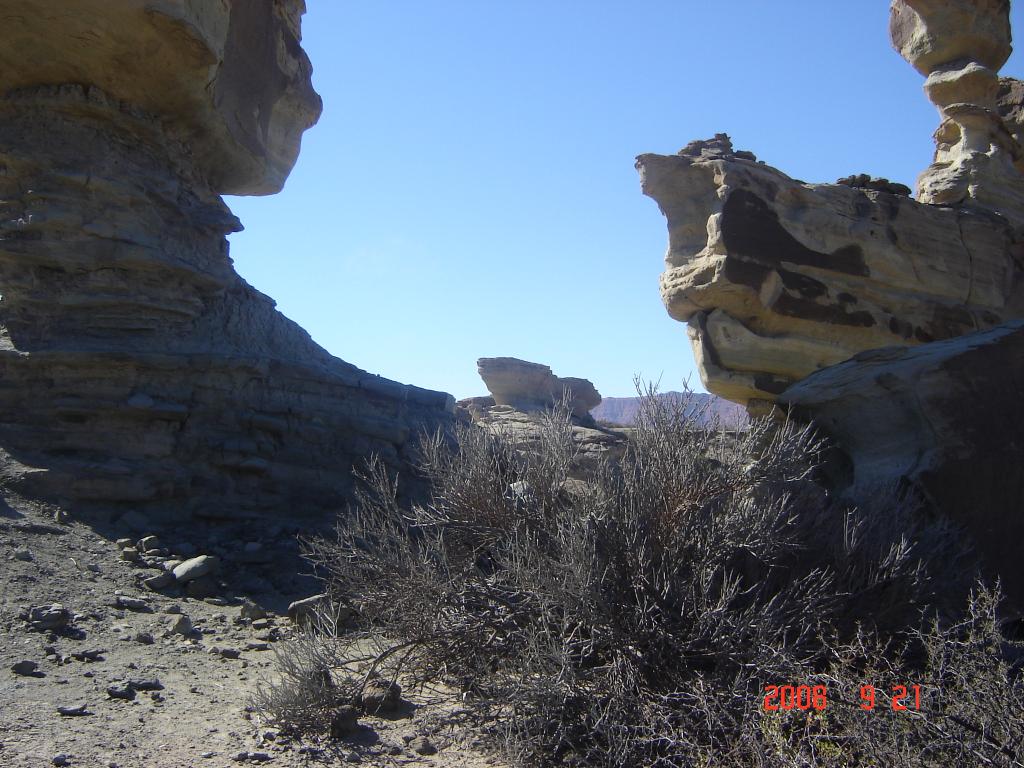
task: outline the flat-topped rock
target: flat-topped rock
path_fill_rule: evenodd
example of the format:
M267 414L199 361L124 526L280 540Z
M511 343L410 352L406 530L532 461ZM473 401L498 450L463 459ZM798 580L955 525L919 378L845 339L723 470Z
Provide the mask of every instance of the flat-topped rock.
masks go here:
M573 417L590 420L589 411L601 403L601 396L589 380L571 377L561 378L554 375L548 366L508 357L482 358L477 361L478 370L495 404L511 406L521 412L533 412L548 409L566 397Z

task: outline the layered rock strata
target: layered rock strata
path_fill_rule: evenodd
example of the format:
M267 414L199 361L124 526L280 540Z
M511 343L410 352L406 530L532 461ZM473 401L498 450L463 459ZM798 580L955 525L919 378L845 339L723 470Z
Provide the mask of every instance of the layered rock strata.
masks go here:
M863 350L892 345L917 345L990 328L1024 314L1021 273L1024 268L1024 154L1019 143L1023 94L1019 82L997 76L1011 49L1007 0L892 0L890 32L894 47L928 79L924 88L941 115L934 162L919 178L916 202L901 185L857 174L833 184L805 184L759 162L752 153L735 151L726 135L690 144L674 156L646 154L637 158L644 193L655 199L668 221L669 244L660 293L671 317L686 323L702 378L709 391L760 411L791 384Z
M1019 177L1024 167L1024 153L997 108L1000 86L998 71L1012 52L1008 0L894 0L891 7L890 34L893 46L926 78L925 92L938 110L942 121L935 135L936 151L932 165L920 175L917 185L919 202L947 204L971 202L998 210L1016 226L1024 225L1024 196Z
M1019 505L1024 495L1024 447L1019 436L1024 432L1024 408L1020 405L1024 384L1024 320L1017 320L991 330L912 348L890 348L862 352L849 360L812 375L787 390L780 399L797 415L811 419L838 443L852 463L851 491L896 481L908 483L923 494L930 506L966 527L993 574L1002 574L1004 588L1024 607L1024 574L1019 563L1024 524Z
M521 412L534 412L548 409L565 399L574 418L585 421L591 421L589 411L601 403L601 396L589 380L570 377L556 377L548 366L508 357L480 358L477 363L479 373L496 405L507 405Z
M242 2L88 0L73 6L0 0L4 24L0 26L0 405L0 448L6 456L5 480L38 495L111 509L140 506L174 519L194 514L229 516L244 513L313 513L342 505L351 490L350 466L374 452L401 468L414 433L448 422L453 405L450 396L386 381L331 356L234 272L225 235L240 228L219 194L277 192L297 157L301 135L319 116L319 101L310 84L311 67L298 42L302 0Z
M668 220L669 245L660 288L669 315L686 323L703 383L714 394L745 404L774 401L790 384L866 349L898 344L915 345L992 327L1022 314L1020 240L1006 218L983 208L925 205L891 192L842 184L816 185L801 183L743 153L733 152L727 136L709 142L695 142L675 156L642 155L638 159L644 193L655 199Z

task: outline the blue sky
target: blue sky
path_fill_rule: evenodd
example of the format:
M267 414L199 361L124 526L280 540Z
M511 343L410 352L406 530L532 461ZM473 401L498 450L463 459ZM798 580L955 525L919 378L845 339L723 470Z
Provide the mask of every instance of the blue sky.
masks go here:
M632 395L634 374L675 390L686 380L700 390L684 326L668 318L657 294L667 230L655 203L641 195L633 157L644 152L673 153L689 141L727 131L736 145L801 180L830 182L850 173L869 173L909 184L929 162L938 115L922 93L923 79L890 48L887 35L888 1L872 0L309 0L303 37L326 108L319 124L305 135L302 154L282 194L264 198L228 198L247 231L232 236L231 252L239 272L335 355L376 374L465 397L486 392L474 366L478 356L514 356L550 365L557 375L589 377L605 397ZM1002 73L1022 75L1017 53Z

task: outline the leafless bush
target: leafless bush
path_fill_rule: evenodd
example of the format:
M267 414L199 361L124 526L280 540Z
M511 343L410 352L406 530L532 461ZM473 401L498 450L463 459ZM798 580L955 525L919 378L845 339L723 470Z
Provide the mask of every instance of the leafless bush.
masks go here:
M566 410L547 415L529 440L468 426L459 428L454 445L440 436L423 441L421 471L432 491L429 501L404 510L397 502L397 484L379 461L369 463L355 508L338 522L336 537L311 542L307 555L326 577L334 594L362 617L366 633L387 639L373 665L375 672L458 684L497 727L509 754L529 765L815 765L822 748L841 759L878 753L896 735L857 728L849 718L811 713L800 723L772 718L763 709L764 684L832 680L837 687L870 670L871 653L889 652L894 672L903 670L913 637L931 659L955 650L937 623L931 633L914 634L937 597L961 593L969 568L947 567L961 556L947 527L922 516L909 500L886 491L854 508L836 501L812 480L822 445L808 429L760 420L741 433L705 428L690 402L658 399L648 389L625 457L602 463L585 484L569 480L576 450ZM983 736L1005 744L1012 736L981 725ZM973 659L979 673L994 675L984 659ZM935 727L951 728L944 714Z
M350 649L337 642L338 630L337 613L328 607L315 611L296 637L275 646L275 678L262 680L253 698L252 704L265 721L294 732L325 732L329 727L334 713L341 704L352 703L357 686L346 672L346 666L351 660Z

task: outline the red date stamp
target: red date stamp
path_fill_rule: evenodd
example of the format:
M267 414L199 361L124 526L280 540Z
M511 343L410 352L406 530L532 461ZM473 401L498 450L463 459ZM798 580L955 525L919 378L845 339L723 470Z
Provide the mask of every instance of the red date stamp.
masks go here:
M764 711L815 710L822 711L828 707L828 690L826 685L766 685L763 706ZM888 707L895 711L920 710L921 696L920 685L891 685L891 691L880 691L872 685L861 685L859 706L862 710L871 711L877 706Z

